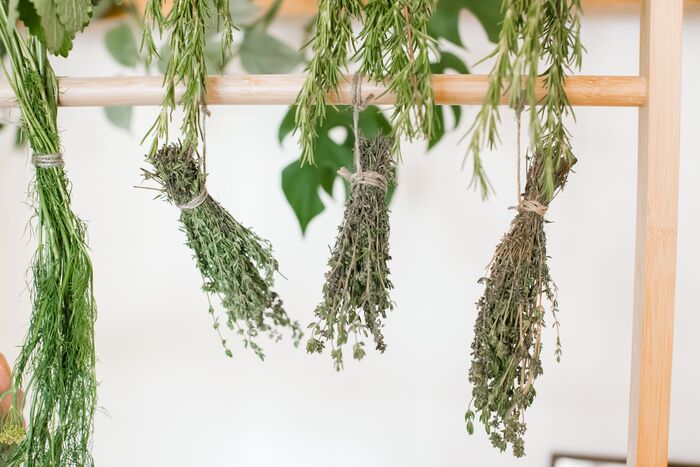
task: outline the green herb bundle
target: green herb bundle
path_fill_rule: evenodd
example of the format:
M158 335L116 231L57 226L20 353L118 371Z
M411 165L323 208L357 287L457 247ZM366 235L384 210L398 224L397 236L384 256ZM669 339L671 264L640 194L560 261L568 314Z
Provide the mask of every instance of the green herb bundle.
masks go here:
M473 386L471 404L465 416L469 433L473 433L473 421L477 412L494 446L503 451L511 443L515 457L524 455L525 411L533 402L535 396L534 381L543 372L540 357L546 300L555 314L557 307L554 284L547 265L544 217L550 202L563 187L575 162L565 121L572 111L565 92L565 76L570 68L580 66L583 47L580 41L579 0L550 2L506 0L504 18L486 100L473 126L470 150L474 164L474 182L480 185L484 197L488 192L488 182L483 172L479 153L485 143L491 148L498 142L499 103L504 90L508 93L510 105L516 110L519 123L521 110L528 105L531 142L534 152L528 162L526 190L519 194L518 213L496 250L486 277L480 280L486 288L477 305L478 310L469 379ZM537 99L537 79L542 79L546 90L543 98ZM555 353L558 361L562 353L558 336ZM543 62L547 68L541 74L537 68Z
M394 160L391 154L392 144L390 137L379 135L368 139L360 138L359 151L361 164L353 174L344 169L340 174L351 182L352 190L346 204L343 220L338 229L338 234L328 262L329 269L323 289L323 300L314 311L318 320L310 325L313 334L307 344L307 352L322 352L327 342L331 344L331 356L338 371L343 367L343 346L353 334L353 358L361 360L365 354L363 339L371 335L377 350L383 353L386 347L382 333L382 320L393 307L389 293L393 287L389 277L388 263L391 258L389 252L389 213L386 196L388 184L393 183Z
M165 198L179 207L181 211L180 219L187 237L187 244L194 252L198 267L204 279L203 290L209 295L218 297L225 310L227 326L242 336L245 346L251 348L261 359L265 355L253 338L264 332L277 340L281 338L281 328L289 328L296 346L302 335L298 323L289 319L278 296L272 289L278 267L269 242L262 239L236 221L220 204L210 197L206 189L206 165L204 120L206 116L206 83L207 79L206 32L212 27L222 26L223 31L222 48L225 55L231 45L233 24L227 1L175 0L167 16L162 15L162 0L148 0L146 13L162 34L167 33L169 55L165 73L166 96L159 116L149 133L154 136L148 157L154 171L144 171L146 177L160 184ZM184 85L184 92L179 103L185 111L181 127L183 143L168 144L169 128L173 110L177 107L175 96L178 83ZM219 321L210 300L209 310L227 355L233 355L221 333ZM156 55L156 45L147 26L144 35L144 44L152 58Z
M315 26L315 33L309 44L314 55L306 69L307 75L304 85L296 100L296 128L300 133L301 157L302 163L308 162L313 163L317 129L322 126L325 116L326 95L330 93L337 93L350 61L356 59L360 62L360 73L375 81L387 83L397 100L392 117L393 125L393 140L397 149L402 136L412 139L420 135L430 138L434 132L434 99L431 81L430 55L435 52L435 40L428 34L428 22L434 6L433 0L403 0L392 2L381 0L371 0L364 6L358 0L321 0ZM355 50L356 38L352 29L353 20L364 21L364 26L359 36L361 42L359 50ZM354 56L348 57L349 50L354 50Z
M94 333L96 309L93 293L93 272L86 242L85 225L72 211L69 183L64 171L57 125L57 83L47 58L44 45L34 37L24 38L8 19L5 1L0 6L0 38L7 52L10 65L5 72L18 101L23 127L33 153L36 172L32 190L36 212L36 235L38 246L32 265L33 281L31 289L33 309L30 325L15 367L13 385L14 398L19 398L20 391L27 393L30 408L27 433L12 454L9 465L42 466L46 465L77 466L93 465L90 449L96 400ZM18 439L21 416L18 411L3 425L3 434Z
M205 281L203 290L220 298L225 309L227 326L242 336L245 346L253 349L262 359L264 353L254 339L260 333L266 333L277 341L281 338L280 328L289 328L296 346L303 335L298 324L289 319L278 296L272 289L278 265L274 258L270 244L239 223L205 191L206 174L202 173L191 148L187 149L178 143L162 147L150 160L154 168L154 172L146 172L146 177L160 183L166 199L181 208L180 220L188 239L187 244L194 252L198 267ZM214 308L210 305L210 311L215 321L214 327L219 331L219 323L215 316ZM223 336L222 343L228 356L233 356Z
M382 332L382 320L393 307L389 294L393 286L389 278L389 236L390 230L387 197L388 188L394 181L394 164L391 138L380 134L370 138L362 138L359 131L359 116L364 107L361 91L361 76L355 73L353 80L353 103L354 173L343 167L337 173L350 184L351 192L346 203L344 215L328 264L329 268L323 288L323 299L314 312L318 320L309 324L313 334L307 343L307 351L311 353L323 351L328 341L331 345L331 354L336 370L340 371L343 366L343 347L348 341L349 335L353 335L353 357L360 361L365 355L365 343L363 339L372 335L377 350L384 353L386 346Z

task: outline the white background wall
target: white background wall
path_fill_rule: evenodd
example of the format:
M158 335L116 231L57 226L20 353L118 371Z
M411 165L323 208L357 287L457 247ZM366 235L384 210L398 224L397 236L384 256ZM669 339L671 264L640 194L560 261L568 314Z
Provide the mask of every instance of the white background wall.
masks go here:
M626 448L634 247L637 110L633 109L578 109L573 139L579 162L566 190L551 207L547 229L552 269L559 287L564 358L559 366L552 363L552 331L545 336L545 374L537 381L538 399L528 413L527 456L521 461L495 451L482 431L468 438L462 417L471 394L467 376L475 306L482 289L476 284L511 217L514 194L513 124L507 113L504 119L504 148L486 157L487 170L498 192L487 204L467 188L470 173L459 170L466 146L457 142L472 119L476 108L467 108L462 130L451 134L427 155L422 144L406 145L391 221L395 310L385 327L389 350L383 357L371 352L361 365L351 361L340 375L334 372L328 355L309 356L286 341L276 344L263 341L268 357L264 364L235 344L235 359L224 358L207 313L199 276L177 224L177 209L152 199L152 192L138 190L144 150L138 143L157 110L138 108L131 133L112 128L99 109L61 109L59 118L76 211L88 221L99 304L97 339L100 405L105 409L96 420L95 457L99 466L489 466L504 465L545 466L553 450L623 456ZM304 239L280 189L280 170L298 154L293 141L280 148L275 135L285 107L215 107L209 123L210 192L238 218L272 241L286 279L278 279L278 288L290 314L306 325L319 298L328 249L342 214L342 201L328 200L328 211L312 223ZM698 368L700 315L696 299L700 253L698 128L700 124L697 47L700 42L699 17L686 18L677 304L670 448L673 459L699 461L700 374ZM32 171L26 153L6 149L0 160L0 350L14 359L30 313L25 273L35 246L24 230L31 212L25 202ZM586 18L582 29L587 52L583 74L637 74L638 21L635 15ZM106 56L101 26L80 38L69 61L56 60L58 74L79 76L129 74ZM464 33L471 63L490 50L479 24L465 14ZM272 32L284 38L297 34L303 21L286 20ZM11 148L11 132L2 132L0 147Z

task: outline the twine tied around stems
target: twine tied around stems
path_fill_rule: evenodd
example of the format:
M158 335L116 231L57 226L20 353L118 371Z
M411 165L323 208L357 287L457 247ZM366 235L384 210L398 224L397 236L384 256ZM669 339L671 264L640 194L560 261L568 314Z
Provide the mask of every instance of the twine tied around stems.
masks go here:
M521 113L523 109L522 103L516 109L516 180L517 196L518 204L511 209L515 209L519 212L532 212L537 214L543 218L546 214L548 207L536 200L528 199L523 198L520 179L521 165Z
M355 138L354 143L354 161L355 173L350 172L346 167L340 168L337 173L352 185L362 184L376 187L385 192L388 190L388 183L386 177L379 173L374 171L365 171L362 169L360 149L359 118L359 113L365 109L368 101L374 96L370 95L364 100L362 99L361 88L361 80L360 75L356 73L353 77L353 97L352 101L353 111L353 129Z
M32 154L32 162L35 167L40 168L59 168L64 166L64 162L63 157L61 153L51 153L47 154Z
M175 203L178 208L182 210L189 210L194 209L200 206L207 198L209 194L205 186L200 193L192 199L186 203L180 204Z

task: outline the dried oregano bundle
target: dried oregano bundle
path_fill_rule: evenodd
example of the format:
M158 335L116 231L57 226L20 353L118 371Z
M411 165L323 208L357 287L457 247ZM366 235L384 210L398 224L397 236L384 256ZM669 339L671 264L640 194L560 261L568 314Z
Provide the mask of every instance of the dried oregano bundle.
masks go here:
M542 371L540 356L544 310L543 297L556 310L554 287L547 267L543 218L549 203L563 186L575 161L564 119L573 113L565 91L565 77L570 68L580 66L583 47L580 40L580 0L549 2L526 2L504 0L505 15L497 47L493 54L495 60L485 101L473 125L469 152L474 158L474 179L486 197L489 187L481 166L480 153L483 146L494 147L498 142L499 103L504 92L508 94L510 106L516 110L519 124L521 111L528 107L530 144L535 150L528 172L526 192L519 195L518 214L497 249L487 277L480 281L486 285L484 295L477 304L479 312L476 324L469 378L473 385L472 404L466 414L467 430L472 434L475 409L497 449L505 450L510 443L516 456L524 456L525 409L531 405L535 395L534 380ZM538 79L543 80L546 90L544 97L537 97ZM538 67L543 63L547 67L541 74ZM561 349L557 340L557 359Z
M370 139L360 138L359 143L359 161L353 174L342 168L340 174L350 182L352 190L346 204L344 216L328 263L329 269L323 289L323 300L314 311L318 320L310 325L312 336L307 344L307 352L322 352L327 342L332 346L331 354L337 371L343 367L343 348L352 333L354 359L361 360L365 354L363 339L371 335L378 351L383 352L386 348L382 332L382 320L393 306L389 293L393 287L389 277L389 215L386 196L388 184L393 183L393 159L391 153L392 143L390 138L381 135Z
M546 302L550 305L557 334L555 353L558 362L561 354L561 348L558 332L556 290L547 263L546 238L544 227L547 208L552 199L541 188L545 159L537 152L530 161L525 191L509 230L497 247L489 267L487 276L478 281L485 285L485 292L477 304L478 316L476 321L469 380L473 386L473 398L466 416L468 431L473 432L474 411L479 412L479 418L489 433L493 445L501 450L512 444L514 454L519 457L524 455L525 411L533 402L535 395L534 381L542 373L541 354L543 329L545 322ZM557 193L565 184L569 170L569 166L563 166L555 175Z
M32 266L32 283L30 289L33 308L28 330L15 365L11 392L12 408L2 422L0 442L4 447L4 466L89 466L93 464L90 451L96 402L96 387L94 333L96 306L93 293L93 271L86 241L85 225L72 210L69 182L64 169L57 123L57 83L43 44L34 36L24 37L8 18L7 2L0 2L0 38L9 62L5 72L16 96L23 127L33 154L32 162L36 168L35 177L30 192L35 209L35 237L38 243ZM26 435L21 413L25 403L20 395L28 393L29 417Z
M289 328L296 346L303 335L297 322L292 322L287 315L278 296L272 289L278 266L269 243L238 222L208 194L205 187L206 175L200 169L191 149L184 148L179 144L171 144L161 149L150 160L154 171L146 171L146 177L161 185L165 198L181 209L180 219L187 237L187 244L194 252L198 267L204 279L203 291L219 297L226 312L226 325L243 337L245 345L251 347L259 357L264 358L262 350L253 339L262 332L277 340L281 338L280 328ZM210 304L210 312L215 320L215 327L219 332L219 324L213 308ZM228 356L233 355L222 336L222 342Z
M434 5L434 0L371 0L364 6L359 0L320 0L315 25L315 33L309 44L314 53L306 69L307 75L304 85L296 100L296 128L300 133L301 156L302 162L314 162L314 148L317 131L324 121L326 97L328 93L337 93L350 60L357 59L360 63L360 72L371 80L387 83L390 91L396 95L396 105L392 116L394 144L398 145L402 136L412 139L418 136L431 137L433 133L434 97L431 83L430 54L436 43L428 34L427 27ZM364 22L359 49L355 50L356 39L352 29L353 20ZM354 56L347 56L352 49Z

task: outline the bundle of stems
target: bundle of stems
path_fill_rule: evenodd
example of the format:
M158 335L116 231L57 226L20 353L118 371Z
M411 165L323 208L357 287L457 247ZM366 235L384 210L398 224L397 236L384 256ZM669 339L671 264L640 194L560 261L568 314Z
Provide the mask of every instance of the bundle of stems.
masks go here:
M435 52L436 43L428 33L427 26L434 7L434 0L401 0L388 2L384 0L371 0L365 5L357 0L320 0L314 35L309 44L314 55L306 69L307 78L296 100L296 130L300 132L301 159L303 163L314 163L314 150L317 128L321 127L325 117L326 94L336 93L350 62L360 61L360 73L375 81L388 84L388 90L396 95L396 103L392 116L394 150L398 150L401 138L405 137L410 140L420 136L430 138L434 133L434 98L431 81L430 55ZM356 51L356 38L352 29L353 20L364 22L363 28L359 35L360 46Z
M469 151L474 163L474 183L481 187L483 196L488 195L489 185L481 164L480 151L485 144L492 149L498 142L499 104L504 91L509 97L510 106L516 110L519 132L521 112L528 108L530 145L534 150L527 172L527 185L524 194L519 193L518 212L509 231L498 246L486 277L480 280L485 286L484 294L477 304L478 310L469 379L473 385L472 403L491 438L492 444L503 451L510 443L516 456L524 456L525 409L531 405L535 396L534 381L542 372L540 357L542 328L544 324L544 300L549 301L553 312L557 309L554 285L547 264L544 218L548 205L564 185L575 162L565 119L573 114L565 90L566 73L572 68L580 68L583 49L580 39L580 0L546 1L504 0L505 15L497 47L492 55L495 60L485 101L471 129L472 135ZM472 433L475 414L470 405L466 414L467 430ZM536 91L538 78L546 85L546 96L538 101ZM557 336L556 357L561 358L560 342ZM543 63L546 68L541 74L538 67Z
M206 175L200 170L192 149L176 143L161 148L150 160L154 170L145 172L147 177L161 185L165 198L180 208L180 220L188 239L187 244L193 250L198 267L204 279L203 291L219 297L226 312L226 325L242 336L245 346L251 348L260 358L264 358L263 351L254 339L260 333L266 333L278 341L281 337L280 328L289 328L296 346L302 337L302 333L297 322L292 322L287 315L278 296L272 289L278 266L269 243L239 223L208 194L205 187ZM220 336L227 355L232 356L226 341L221 335L214 309L210 304L210 312L214 318L214 326Z
M157 49L149 26L154 25L162 35L167 33L169 55L164 78L166 93L159 116L147 135L154 136L147 159L154 171L145 170L146 177L159 183L166 198L181 209L180 218L187 236L187 244L194 252L198 267L204 279L203 289L210 299L209 310L227 356L233 355L221 333L220 324L211 301L211 295L218 297L225 310L227 326L241 335L245 346L251 348L262 359L265 354L253 338L263 332L278 340L283 328L290 328L295 346L303 336L298 324L290 320L273 288L275 274L278 268L270 243L262 239L236 221L222 206L209 196L206 187L206 139L204 122L207 115L206 102L207 59L206 54L207 31L214 27L222 29L222 53L228 54L232 40L233 22L227 1L174 0L167 16L162 14L162 0L149 0L146 9L144 44L151 58L157 57ZM181 126L182 143L168 144L170 123L176 106L175 89L180 82L185 89L179 104L185 110Z
M3 435L13 436L18 445L13 451L8 465L46 466L50 465L73 466L93 465L90 449L96 400L94 333L96 309L93 293L93 272L86 242L85 225L72 211L69 183L63 168L57 124L57 84L43 45L34 37L25 38L7 19L6 2L0 2L0 39L7 52L9 64L4 70L16 96L21 115L22 125L33 153L36 172L31 192L36 212L36 234L38 245L32 264L33 282L31 289L33 309L30 325L15 366L12 393L18 406L21 390L28 394L29 412L28 429L20 441L21 416L19 407L3 426Z
M558 330L556 291L547 263L546 236L544 229L546 210L554 196L564 187L570 167L562 166L555 176L557 192L550 196L540 187L546 159L536 152L529 162L526 187L517 214L511 223L510 229L498 245L490 264L487 276L479 281L486 286L484 293L477 304L478 316L476 321L469 380L474 387L472 401L466 415L467 429L473 433L474 408L487 431L494 446L504 451L510 442L517 457L524 455L525 411L532 403L536 394L534 386L535 379L542 374L541 354L542 344L542 331L545 324L545 302L549 302L557 334L555 353L558 362L562 353Z
M314 311L318 321L309 324L313 334L307 344L307 352L322 352L327 342L331 344L331 354L336 370L343 369L343 345L348 342L349 336L353 334L353 358L361 360L365 354L363 339L371 335L377 350L384 353L386 346L382 332L382 320L393 306L389 293L393 287L389 277L389 213L386 196L388 185L392 183L394 162L391 152L392 145L391 138L381 135L369 139L359 138L359 165L356 161L355 174L341 168L341 175L351 183L352 190L346 204L344 216L328 263L329 269L323 289L323 300Z

